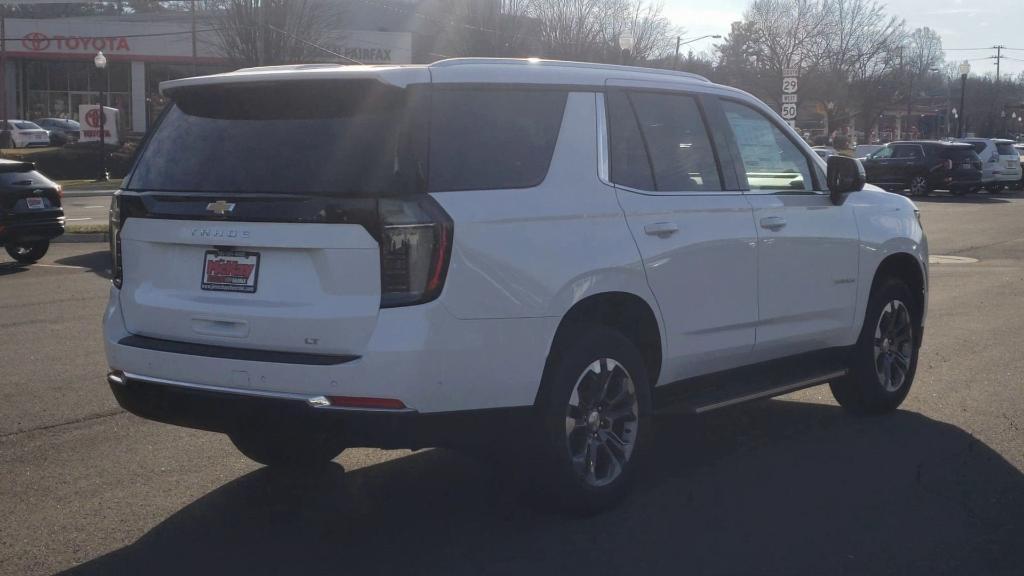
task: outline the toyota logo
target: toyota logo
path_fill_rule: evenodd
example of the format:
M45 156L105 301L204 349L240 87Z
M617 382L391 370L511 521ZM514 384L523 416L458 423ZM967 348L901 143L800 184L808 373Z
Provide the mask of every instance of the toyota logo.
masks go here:
M42 51L48 49L51 42L47 35L37 32L33 32L25 35L22 40L22 44L26 49L34 51Z
M85 120L87 125L92 128L99 128L101 123L101 116L98 108L95 108L88 110L85 116Z

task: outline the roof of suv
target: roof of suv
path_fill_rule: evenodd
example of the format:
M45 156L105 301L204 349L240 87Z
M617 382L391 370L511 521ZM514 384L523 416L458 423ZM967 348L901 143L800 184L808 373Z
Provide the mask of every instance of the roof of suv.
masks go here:
M971 145L965 142L956 142L936 140L911 140L907 141L896 141L888 143L891 145L903 144L922 145L936 146L953 147L959 147L963 148L965 147L972 148Z
M311 80L375 78L401 85L413 82L422 82L425 77L445 82L520 83L602 86L609 79L671 82L685 84L711 84L707 78L691 73L668 70L590 63L534 59L470 58L458 58L439 61L428 65L371 65L303 64L247 68L226 73L167 81L160 84L161 92L194 86L290 80Z

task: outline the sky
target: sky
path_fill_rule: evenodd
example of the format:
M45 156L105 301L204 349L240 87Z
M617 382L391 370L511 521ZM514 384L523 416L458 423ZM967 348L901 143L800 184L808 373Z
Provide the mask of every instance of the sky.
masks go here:
M1018 2L1008 3L980 0L880 0L889 13L904 19L909 30L926 26L937 31L942 39L947 61L970 60L972 74L995 73L994 49L989 48L1000 44L1022 50L1005 50L1000 73L1015 75L1024 71L1024 10ZM664 12L676 25L685 28L684 40L709 34L728 35L731 22L740 20L751 0L664 0ZM720 40L709 39L695 42L689 46L696 52L712 49L712 45ZM984 48L981 50L958 50L962 48Z

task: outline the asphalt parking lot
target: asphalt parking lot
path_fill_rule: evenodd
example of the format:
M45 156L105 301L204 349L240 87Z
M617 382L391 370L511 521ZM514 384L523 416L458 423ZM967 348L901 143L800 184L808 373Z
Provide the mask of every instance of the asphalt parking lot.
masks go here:
M105 244L55 244L40 266L22 267L0 258L0 574L401 574L1017 574L1024 568L1024 272L1024 197L980 194L958 199L942 195L918 201L933 253L979 260L932 265L929 318L915 386L899 413L877 418L846 417L822 387L697 418L663 415L658 419L656 461L621 508L590 519L565 518L529 506L512 469L492 466L448 450L409 451L349 450L325 473L303 478L273 474L239 455L225 437L147 422L119 410L106 387L100 323L109 287Z

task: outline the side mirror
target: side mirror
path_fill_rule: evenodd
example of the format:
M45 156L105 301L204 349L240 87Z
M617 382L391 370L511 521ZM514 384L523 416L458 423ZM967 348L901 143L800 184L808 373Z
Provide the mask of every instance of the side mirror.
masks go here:
M831 196L832 202L837 205L842 203L844 194L862 190L866 182L866 176L863 166L858 159L836 155L827 158L827 183Z

